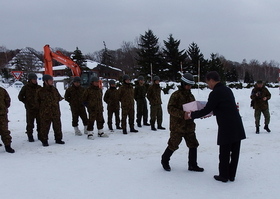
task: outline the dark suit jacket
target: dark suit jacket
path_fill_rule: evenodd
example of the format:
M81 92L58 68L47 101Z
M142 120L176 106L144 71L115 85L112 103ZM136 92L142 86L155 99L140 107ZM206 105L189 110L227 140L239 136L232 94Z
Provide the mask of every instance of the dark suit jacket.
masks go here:
M209 95L208 101L206 105L203 110L192 112L191 115L192 119L200 118L206 115L212 111L216 118L218 126L218 131L217 144L220 145L230 144L241 140L246 138L244 129L240 115L237 109L235 100L231 89L225 86L221 83L217 83L212 91Z

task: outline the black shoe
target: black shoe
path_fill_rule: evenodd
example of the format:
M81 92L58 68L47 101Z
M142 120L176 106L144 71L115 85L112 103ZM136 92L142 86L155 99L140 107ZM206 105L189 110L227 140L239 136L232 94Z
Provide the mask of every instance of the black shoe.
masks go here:
M205 169L198 166L189 166L188 170L190 171L203 172L204 170Z
M234 177L230 177L229 180L230 181L232 182L236 180L235 179Z
M28 141L30 142L34 142L34 140L33 135L28 135Z
M139 131L133 128L131 128L130 131L131 132L137 133Z
M153 131L157 131L157 129L153 126L155 125L151 125L151 130Z
M16 150L12 149L10 145L9 145L5 146L5 148L6 152L10 153L14 153L15 151Z
M264 128L267 132L271 132L271 131L268 127L268 125L265 125Z
M65 142L61 140L56 140L55 143L58 144L65 144Z
M214 179L218 181L224 182L224 183L228 181L229 180L225 178L218 175L214 175Z
M2 145L3 144L0 144L0 148Z
M166 162L162 160L161 163L163 167L163 169L167 171L171 171L171 166L170 168L169 162Z
M259 134L259 127L256 127L256 134Z
M123 129L119 126L116 126L116 129Z
M127 134L127 130L125 129L123 129L123 134Z
M137 124L138 127L142 127L142 125L141 124Z
M167 129L161 126L159 126L158 129L163 130Z
M146 126L150 126L150 124L149 123L145 123L142 125Z
M42 141L42 145L45 147L49 146L48 141Z

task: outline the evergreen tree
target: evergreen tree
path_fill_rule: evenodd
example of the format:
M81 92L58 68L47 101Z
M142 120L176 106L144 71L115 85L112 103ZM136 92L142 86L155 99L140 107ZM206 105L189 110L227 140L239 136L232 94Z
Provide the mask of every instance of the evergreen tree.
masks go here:
M74 50L74 55L72 56L72 60L74 61L80 66L81 70L83 70L87 69L86 62L86 60L81 51L82 50L77 49L79 48L77 46L75 52Z
M210 60L208 62L208 66L204 68L206 69L205 73L202 74L205 74L210 71L217 71L219 74L222 82L224 82L226 79L225 74L225 70L223 65L220 59L217 54L212 53L210 56L211 56Z
M233 82L237 82L238 80L238 76L237 71L235 67L232 67L231 69L226 72L226 81Z
M109 53L109 51L106 46L106 44L103 40L104 45L104 49L102 53L102 57L101 64L103 64L109 66L113 66L115 65L113 59L112 55Z
M205 78L202 78L204 74L205 76L206 71L205 68L206 62L205 62L203 54L201 53L199 48L197 44L193 42L189 45L188 51L187 49L187 54L188 54L190 59L188 64L187 71L193 74L194 75L198 75L198 66L200 66L200 79L202 80Z
M179 51L180 40L175 40L172 35L171 33L167 41L163 40L165 48L163 48L163 52L164 64L168 69L165 73L167 74L165 76L172 80L173 81L179 78L180 78L180 76L178 72L181 71L181 67L186 60L187 56L186 52L183 50Z
M146 35L140 35L139 43L138 44L139 48L137 54L139 55L136 59L139 66L135 68L141 73L144 74L151 74L151 71L153 76L154 74L159 75L160 75L163 70L161 66L161 55L159 51L159 49L158 38L154 35L152 30L148 30L145 34ZM151 69L152 66L152 70Z

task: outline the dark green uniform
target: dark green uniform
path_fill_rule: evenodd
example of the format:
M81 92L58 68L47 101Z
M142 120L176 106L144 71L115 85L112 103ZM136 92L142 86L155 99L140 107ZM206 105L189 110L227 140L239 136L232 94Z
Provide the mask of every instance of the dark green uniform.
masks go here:
M83 95L85 90L83 87L79 86L78 87L73 84L72 85L72 86L67 89L64 97L67 102L69 102L69 104L71 109L72 117L72 125L73 127L77 127L78 125L78 121L79 117L81 118L84 126L87 126L88 122L88 119L85 107L83 101Z
M87 107L87 108L89 115L89 119L87 129L87 131L93 131L95 120L97 123L97 129L103 129L104 123L103 113L102 94L102 90L97 86L90 85L85 91L83 96L83 100Z
M122 86L119 89L119 101L121 102L122 116L121 122L122 124L122 129L124 129L125 130L127 126L126 121L128 116L129 124L130 128L133 129L134 129L134 113L135 115L134 108L134 90L132 84L124 82Z
M119 128L120 122L120 115L119 117L120 112L119 98L119 91L115 88L117 87L111 87L105 92L103 100L107 103L108 119L107 123L110 130L112 130L112 119L114 113L115 115L115 123L117 128Z
M56 141L61 141L62 139L61 121L60 118L61 116L59 102L63 99L56 88L53 86L46 85L44 82L44 86L37 91L36 96L36 103L37 101L39 107L40 125L39 139L43 142L47 142L48 140L48 135L50 128L51 123L54 131L54 136Z
M10 136L10 132L8 129L8 118L7 113L8 115L8 109L10 106L10 104L11 100L9 95L5 89L1 87L0 88L0 131L1 139L5 146L6 146L10 145L12 141L12 137Z
M258 127L260 125L260 121L261 113L263 113L265 121L264 120L265 125L268 125L270 122L270 117L268 101L271 97L271 95L267 88L264 86L260 88L256 85L255 86L251 93L251 97L254 110L255 108L255 112L254 114L256 127ZM266 100L262 99L266 97Z
M147 97L150 103L150 120L151 126L155 125L155 121L157 121L158 128L159 126L160 128L162 124L162 120L163 114L161 104L162 104L161 97L161 89L159 84L155 84L155 82L153 85L149 87L147 93Z
M195 99L190 90L183 89L179 89L179 90L174 92L171 96L168 103L168 112L170 115L170 138L168 142L168 148L174 151L178 149L180 144L182 140L182 138L184 138L186 143L189 148L197 148L199 144L196 138L195 131L195 124L193 120L185 120L184 117L185 112L184 112L183 108L183 104L189 103L190 102L195 101Z
M141 127L141 121L143 116L143 124L147 124L148 116L147 102L146 99L147 89L145 85L139 85L139 84L135 87L134 92L134 97L137 103L137 112L136 117L137 117L136 121L139 127L140 125Z
M37 84L35 84L30 81L24 86L23 86L19 93L18 98L20 101L24 103L26 111L26 124L27 122L26 129L26 133L28 136L29 137L33 137L33 135L34 121L36 120L38 136L39 134L40 128L40 124L39 109L38 105L35 101L36 92L41 88L41 86Z

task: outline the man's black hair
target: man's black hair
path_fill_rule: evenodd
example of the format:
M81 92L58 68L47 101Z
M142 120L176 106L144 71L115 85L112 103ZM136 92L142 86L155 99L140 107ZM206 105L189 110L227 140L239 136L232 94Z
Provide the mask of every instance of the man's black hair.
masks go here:
M211 79L217 82L220 81L220 77L218 73L215 71L211 71L207 73L206 76L206 80L209 81Z

